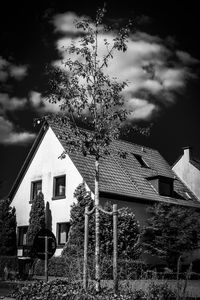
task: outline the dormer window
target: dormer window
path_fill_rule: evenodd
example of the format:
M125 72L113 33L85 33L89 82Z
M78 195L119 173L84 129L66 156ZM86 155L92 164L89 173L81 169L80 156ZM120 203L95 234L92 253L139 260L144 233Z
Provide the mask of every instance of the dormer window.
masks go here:
M134 156L140 164L141 167L145 168L149 168L149 166L145 160L142 156L137 154L133 154Z
M154 188L159 194L163 196L167 196L169 197L173 196L173 182L174 180L175 179L164 176L159 175L155 176L147 178L148 180Z

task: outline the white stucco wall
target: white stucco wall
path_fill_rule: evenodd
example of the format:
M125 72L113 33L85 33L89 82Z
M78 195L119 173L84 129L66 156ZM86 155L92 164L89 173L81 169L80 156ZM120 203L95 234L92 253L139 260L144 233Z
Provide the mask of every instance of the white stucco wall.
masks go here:
M30 165L12 201L12 206L16 207L17 226L29 225L29 215L31 206L30 202L31 182L37 180L42 180L42 191L44 195L45 204L48 200L52 216L52 231L56 236L56 224L60 222L68 222L70 219L70 207L75 200L73 194L77 186L83 181L82 177L71 160L68 155L62 160L58 158L64 150L51 128L49 128L46 133ZM66 175L66 198L56 200L52 200L53 192L53 178L60 175ZM61 249L56 249L56 255L61 254Z
M185 149L184 152L183 156L181 157L173 167L172 169L187 186L196 196L200 201L200 171L189 162L190 156L190 152L189 154L190 149Z

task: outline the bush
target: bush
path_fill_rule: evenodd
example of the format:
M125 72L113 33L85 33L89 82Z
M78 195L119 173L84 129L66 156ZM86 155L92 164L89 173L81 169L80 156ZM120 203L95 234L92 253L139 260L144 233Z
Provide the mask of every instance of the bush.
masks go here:
M66 261L61 257L52 257L48 262L48 272L49 276L64 277L66 277L68 270ZM37 275L41 276L44 275L44 260L37 259L34 269L34 274Z
M11 271L11 270L17 272L18 272L18 260L17 256L0 256L0 277L4 277L4 268L7 264L7 268Z
M41 281L37 281L33 283L18 287L15 291L12 296L19 300L47 300L62 300L66 299L71 300L117 300L142 300L149 299L147 300L155 299L164 300L175 299L175 294L171 291L166 283L157 284L153 283L149 285L149 287L146 291L140 290L130 290L125 288L121 290L118 294L114 294L112 290L108 288L103 288L99 294L96 293L93 285L88 288L88 292L84 291L80 282L69 283L67 280L60 280L56 280L45 283Z
M73 280L77 280L82 279L83 273L83 257L72 258L62 257L54 257L49 260L49 267L48 272L49 276L64 277ZM143 277L143 273L147 270L147 266L142 261L132 260L124 260L118 259L118 272L120 280L129 279L139 279ZM102 279L113 279L113 264L112 257L101 257L101 275ZM94 256L88 258L88 275L90 279L94 279L95 275L95 269ZM40 276L44 275L44 261L38 259L35 265L34 270L34 274Z

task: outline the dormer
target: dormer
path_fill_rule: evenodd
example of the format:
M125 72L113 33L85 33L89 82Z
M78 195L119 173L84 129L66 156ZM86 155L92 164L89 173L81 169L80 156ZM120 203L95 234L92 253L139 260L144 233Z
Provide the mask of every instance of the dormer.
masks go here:
M148 177L147 179L154 188L160 195L165 196L172 197L173 195L173 186L174 178L172 178L160 175L155 175L157 176Z

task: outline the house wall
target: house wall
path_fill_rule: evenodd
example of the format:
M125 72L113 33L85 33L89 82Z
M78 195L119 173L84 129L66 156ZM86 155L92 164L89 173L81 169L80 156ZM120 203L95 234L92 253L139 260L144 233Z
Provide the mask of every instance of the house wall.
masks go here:
M173 170L179 177L188 187L196 196L200 201L200 171L190 163L190 149L188 148L186 149L184 149L184 153L183 155L174 166L173 169Z
M13 199L12 204L16 209L17 226L29 225L29 216L31 205L29 202L31 194L31 182L37 180L42 180L42 191L44 195L45 204L48 200L52 216L52 231L56 236L56 224L59 222L68 222L70 219L70 207L75 200L73 194L77 186L83 181L82 177L67 154L65 159L58 159L64 149L53 132L51 128L49 128L46 133L23 179ZM61 175L66 175L66 197L58 200L52 200L53 192L53 180L54 176L58 176ZM62 249L56 249L56 255L60 254Z

